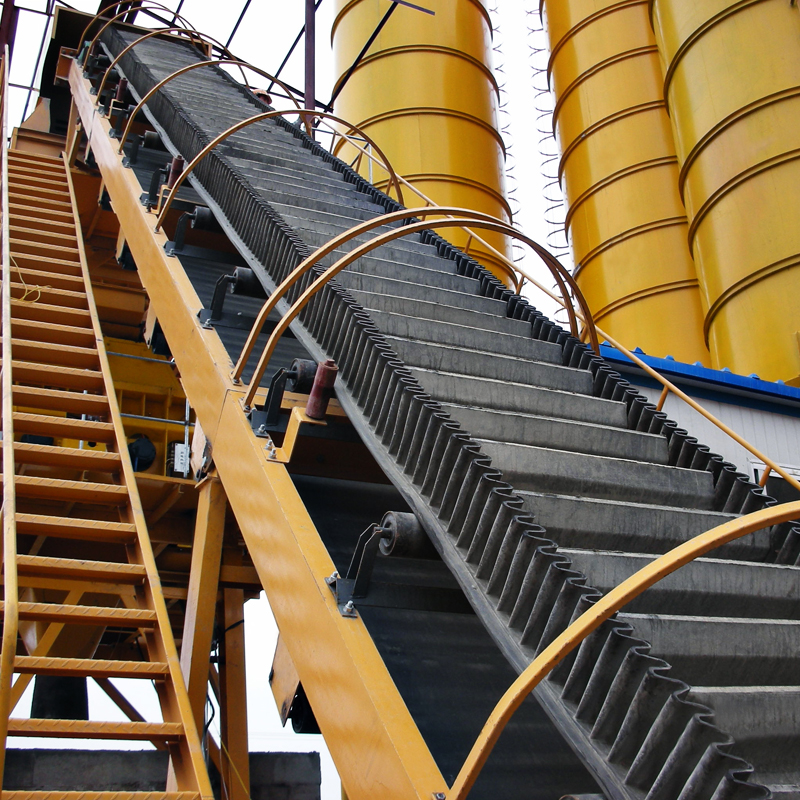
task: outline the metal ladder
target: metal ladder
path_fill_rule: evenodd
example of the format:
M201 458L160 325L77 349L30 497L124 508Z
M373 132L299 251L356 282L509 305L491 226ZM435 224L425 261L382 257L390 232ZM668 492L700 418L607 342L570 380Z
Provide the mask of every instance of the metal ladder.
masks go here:
M143 800L213 798L198 735L192 715L127 446L91 288L69 172L62 160L32 154L5 151L3 199L3 480L4 578L2 670L0 674L0 770L4 761L7 736L145 740L169 750L172 765L166 793L131 793ZM32 678L39 675L89 677L105 681L116 676L154 681L164 721L110 721L14 718L12 711ZM125 631L134 651L139 646L143 660L112 660L94 657L97 643L107 625ZM64 626L83 626L72 637L85 643L64 658ZM9 792L2 797L41 800L53 792ZM40 555L48 550L76 557ZM87 627L97 632L95 638L85 636ZM101 799L112 793L91 793Z

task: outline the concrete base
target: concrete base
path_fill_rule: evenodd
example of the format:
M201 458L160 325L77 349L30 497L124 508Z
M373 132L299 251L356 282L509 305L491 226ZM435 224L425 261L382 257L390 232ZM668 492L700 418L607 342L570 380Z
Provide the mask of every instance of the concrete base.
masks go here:
M3 789L35 791L163 791L166 785L167 753L153 750L139 751L12 749L7 752ZM251 800L319 800L321 775L319 755L315 753L275 753L258 752L250 754L251 788Z

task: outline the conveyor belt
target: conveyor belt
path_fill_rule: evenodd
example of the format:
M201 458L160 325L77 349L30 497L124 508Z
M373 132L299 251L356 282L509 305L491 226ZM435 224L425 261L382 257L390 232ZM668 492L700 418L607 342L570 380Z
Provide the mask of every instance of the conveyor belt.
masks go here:
M433 233L396 242L353 265L311 303L292 331L314 358L333 357L340 366L339 398L373 455L422 523L500 652L518 671L601 592L638 568L649 557L730 518L772 502L754 485L651 406L609 366ZM536 699L609 798L738 798L800 795L798 648L800 644L800 573L796 561L797 530L788 525L750 537L686 568L595 633L536 692ZM244 258L269 290L315 247L359 221L398 207L285 121L267 121L241 130L197 169L192 185L215 211ZM193 70L159 93L146 112L171 149L189 159L216 134L264 106L217 69ZM121 69L139 95L170 72L200 57L187 47L149 40L122 59ZM397 619L394 627L372 627L402 691L404 666L386 655L394 645L418 653L420 621ZM551 760L540 729L527 744L534 776ZM535 793L523 768L501 796L530 797ZM131 35L114 31L104 35L107 48L117 54ZM568 791L592 791L579 776ZM476 641L466 628L457 641Z

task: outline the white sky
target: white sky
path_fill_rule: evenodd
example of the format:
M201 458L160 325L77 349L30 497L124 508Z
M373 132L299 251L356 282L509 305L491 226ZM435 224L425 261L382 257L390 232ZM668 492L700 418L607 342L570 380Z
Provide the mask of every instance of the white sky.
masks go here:
M533 88L528 29L537 19L524 11L538 7L536 0L495 0L500 34L495 41L503 53L494 60L503 64L498 80L506 88L503 99L508 115L499 121L515 158L511 186L516 185L515 222L524 232L544 245L553 228L544 221L546 204L542 196L544 182L541 177L536 105L538 101ZM321 736L297 736L281 727L268 681L277 632L268 604L264 600L246 604L246 632L249 732L252 751L321 751L323 767L323 799L338 800L341 796L336 772ZM230 47L236 55L273 74L304 22L304 3L300 0L254 0ZM44 16L22 10L20 14L16 43L9 81L24 86L38 85L39 75L35 73L37 52L44 33ZM181 12L196 28L226 42L242 8L243 0L225 3L208 0L185 0ZM333 83L330 30L334 7L334 0L323 0L317 16L317 98L327 100ZM147 719L157 719L159 713L154 691L145 681L116 682ZM94 719L123 720L123 715L90 680L90 709ZM295 86L302 87L302 42L281 77ZM10 98L10 121L13 126L20 123L28 92L12 88ZM535 256L525 256L523 264L549 286L553 284L546 272L539 267ZM531 301L545 313L553 313L556 304L539 294L531 294ZM17 7L44 10L49 0L16 0ZM70 5L80 10L95 12L98 0L70 0ZM47 746L48 741L17 739L10 746ZM30 703L30 690L19 704L16 714L28 714ZM89 746L108 749L116 743L96 742ZM176 9L178 0L164 0L163 4ZM64 740L54 740L49 746L64 747ZM389 25L401 20L399 10ZM35 94L28 108L29 114L35 105ZM217 735L218 727L212 722L211 731ZM143 14L139 19L140 24L148 25Z

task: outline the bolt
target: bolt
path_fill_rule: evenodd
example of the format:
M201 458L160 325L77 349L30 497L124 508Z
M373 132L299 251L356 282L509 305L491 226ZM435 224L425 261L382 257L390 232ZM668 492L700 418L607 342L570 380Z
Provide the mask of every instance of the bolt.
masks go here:
M344 608L346 612L353 612L355 609L354 604L352 600L351 600L346 603Z
M433 800L446 800L446 796L444 792L434 792L432 796L433 796Z
M334 571L330 576L325 578L325 581L328 586L334 585L339 577L338 571ZM1 437L1 431L0 434Z

